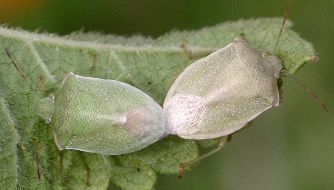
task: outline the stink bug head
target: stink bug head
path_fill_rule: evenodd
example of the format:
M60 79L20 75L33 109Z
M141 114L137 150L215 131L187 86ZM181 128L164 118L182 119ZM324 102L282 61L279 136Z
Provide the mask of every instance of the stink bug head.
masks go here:
M117 81L78 76L70 73L64 80L61 86L55 94L55 107L51 125L52 124L57 145L61 149L72 149L109 155L117 155L135 151L141 149L158 140L165 135L165 123L162 108L150 97L141 91L127 84Z
M265 59L268 64L268 65L265 66L271 67L272 71L272 73L278 80L280 76L280 74L282 71L282 61L277 57L276 56L263 54L264 59Z

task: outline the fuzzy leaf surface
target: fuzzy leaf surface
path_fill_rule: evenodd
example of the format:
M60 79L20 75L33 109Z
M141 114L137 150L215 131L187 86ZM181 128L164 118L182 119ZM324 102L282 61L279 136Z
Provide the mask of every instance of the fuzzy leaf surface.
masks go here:
M127 38L119 36L90 33L75 33L61 37L49 34L39 34L0 27L0 88L1 92L0 105L0 140L0 167L1 171L0 184L12 189L106 189L110 181L124 189L152 189L156 179L156 175L160 173L177 173L177 164L198 157L198 148L194 141L188 140L182 140L176 137L166 138L143 150L127 155L108 157L86 153L59 151L54 142L52 130L43 120L36 115L36 105L39 100L55 90L65 75L69 72L73 72L79 75L118 80L131 84L147 93L161 104L172 82L185 67L194 61L218 49L223 47L242 34L251 45L258 50L268 53L272 53L281 26L281 18L258 18L224 23L194 31L174 31L155 39L136 36ZM295 72L304 64L314 59L315 55L312 45L290 29L292 23L288 22L280 40L276 53L283 61L285 70L291 74Z

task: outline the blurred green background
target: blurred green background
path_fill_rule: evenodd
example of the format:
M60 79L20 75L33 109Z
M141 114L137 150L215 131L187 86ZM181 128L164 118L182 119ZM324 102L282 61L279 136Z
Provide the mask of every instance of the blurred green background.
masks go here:
M334 189L334 87L334 0L289 0L289 17L294 23L294 29L304 38L313 43L320 59L317 63L306 65L296 76L303 81L320 96L332 112L327 115L314 100L292 79L285 79L283 99L282 103L279 107L269 110L256 119L252 127L233 136L232 142L228 144L224 150L202 162L185 176L182 180L177 180L175 176L160 175L155 189L161 190L174 189L238 190L247 189L261 190L266 189ZM64 35L82 29L86 31L96 31L126 35L141 34L155 37L172 30L196 29L230 20L236 20L242 18L283 16L286 1L280 0L267 1L261 0L205 0L200 1L180 0L90 0L0 0L0 23L8 23L10 27L18 26L28 30L37 30Z

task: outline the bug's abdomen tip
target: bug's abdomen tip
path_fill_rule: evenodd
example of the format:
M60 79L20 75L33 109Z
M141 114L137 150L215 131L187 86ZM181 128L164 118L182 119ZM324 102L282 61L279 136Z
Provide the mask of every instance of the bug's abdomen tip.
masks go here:
M168 115L168 127L172 132L172 134L178 134L179 136L192 134L196 132L200 129L200 123L205 113L207 107L204 103L203 98L199 96L182 94L178 94L169 100L164 108Z

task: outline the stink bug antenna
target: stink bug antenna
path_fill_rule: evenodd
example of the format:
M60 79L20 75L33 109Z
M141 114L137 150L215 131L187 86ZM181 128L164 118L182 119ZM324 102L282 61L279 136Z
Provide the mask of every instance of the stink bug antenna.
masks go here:
M312 97L317 101L326 113L327 113L331 112L329 110L323 102L315 92L311 90L308 86L301 81L299 79L292 75L289 75L301 86L302 86L303 89Z
M325 112L329 113L329 110L320 98L317 96L315 92L311 90L308 86L298 79L295 76L291 75L294 80L312 97L319 103ZM285 11L283 19L279 33L277 40L275 44L273 52L275 53L276 52L279 41L280 38L287 20L289 13L288 1L287 1L285 9Z
M275 53L279 42L279 40L283 31L284 27L288 17L288 12L289 14L288 9L288 3L286 3L285 11L283 19L279 33L278 38L277 36L277 40L275 44L273 52Z

